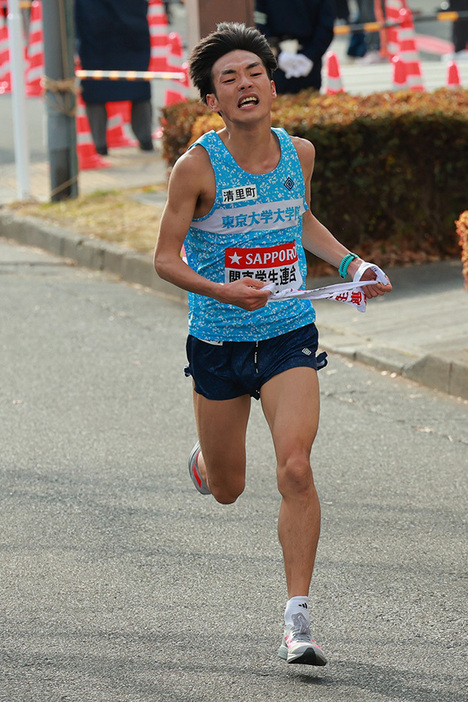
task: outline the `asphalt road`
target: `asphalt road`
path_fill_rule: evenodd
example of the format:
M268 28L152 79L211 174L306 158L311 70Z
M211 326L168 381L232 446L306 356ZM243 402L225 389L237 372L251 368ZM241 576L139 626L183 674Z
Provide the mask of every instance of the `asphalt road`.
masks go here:
M311 598L314 634L331 659L326 669L287 665L275 656L282 632L282 613L286 596L276 526L279 498L275 487L272 445L258 404L253 407L248 440L248 484L238 503L226 508L196 494L186 472L186 457L195 439L190 383L183 375L186 308L147 290L119 283L104 275L69 266L60 258L0 241L0 366L1 370L0 431L1 636L0 697L1 702L239 702L247 700L337 702L461 702L468 694L466 659L466 515L468 404L335 357L321 373L322 423L312 457L323 510L322 534Z

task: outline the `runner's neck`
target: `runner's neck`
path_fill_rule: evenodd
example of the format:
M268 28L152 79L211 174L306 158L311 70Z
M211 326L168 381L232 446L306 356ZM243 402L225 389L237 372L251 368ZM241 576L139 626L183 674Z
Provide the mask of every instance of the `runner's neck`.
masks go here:
M252 174L266 174L272 172L277 166L281 158L281 150L278 138L269 126L268 131L263 128L262 130L235 130L229 131L225 129L218 133L224 144L240 168Z

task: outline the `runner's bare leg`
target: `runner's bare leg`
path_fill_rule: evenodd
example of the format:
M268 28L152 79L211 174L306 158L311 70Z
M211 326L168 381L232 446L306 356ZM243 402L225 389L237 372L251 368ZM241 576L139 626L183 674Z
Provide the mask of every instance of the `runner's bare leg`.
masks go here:
M214 401L206 398L194 391L194 408L197 427L202 453L199 458L198 464L200 472L207 483L211 492L217 501L226 504L233 503L243 491L245 486L246 452L245 446L247 425L250 412L251 399L248 394L231 400Z
M285 371L274 377L262 387L261 394L263 409L273 437L277 460L278 488L282 496L278 526L279 539L282 546L289 598L302 595L308 596L320 530L320 505L314 483L310 462L310 452L318 429L319 409L319 390L316 370L300 367Z

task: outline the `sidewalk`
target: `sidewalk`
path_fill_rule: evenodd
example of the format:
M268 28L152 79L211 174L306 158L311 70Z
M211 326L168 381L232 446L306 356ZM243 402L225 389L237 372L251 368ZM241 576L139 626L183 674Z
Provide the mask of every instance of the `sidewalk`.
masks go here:
M468 292L464 290L461 263L456 261L389 270L395 290L389 295L369 303L366 314L362 314L343 304L327 301L316 301L317 318L322 347L332 353L337 353L387 372L398 374L437 390L468 399ZM187 300L185 293L159 279L153 268L151 257L132 252L117 245L89 239L74 232L36 220L19 218L0 208L0 235L23 244L36 246L75 261L78 265L108 272L126 281L143 285L183 303ZM80 194L103 189L135 187L164 182L167 175L166 166L158 150L152 154L143 154L132 148L115 151L110 157L112 168L81 172L79 178ZM32 182L38 199L47 199L49 184L46 164L40 163L35 166ZM3 168L0 189L0 203L14 200L14 169ZM340 281L334 278L309 281L308 287L316 287Z
M403 376L427 386L468 400L468 292L464 290L461 263L451 261L432 264L387 270L393 285L393 293L369 302L365 314L349 309L347 305L322 301L316 301L317 319L322 345L329 350L373 366L378 369Z
M136 147L112 149L104 159L111 164L108 168L85 170L79 172L78 180L79 194L87 194L100 190L106 190L119 189L127 187L141 187L167 181L167 170L166 165L160 155L161 144L155 143L156 152L141 152ZM30 191L33 199L42 202L48 202L50 198L50 174L49 165L46 159L30 163L29 173L30 179ZM0 206L17 200L17 193L16 167L14 163L1 164L0 197Z

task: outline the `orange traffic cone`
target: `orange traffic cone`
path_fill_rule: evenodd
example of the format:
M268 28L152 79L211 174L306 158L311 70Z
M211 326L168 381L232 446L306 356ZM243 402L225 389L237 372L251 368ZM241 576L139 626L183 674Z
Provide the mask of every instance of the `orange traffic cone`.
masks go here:
M326 94L336 94L345 92L343 87L337 54L331 51L326 53Z
M135 147L138 142L128 136L125 131L125 123L130 121L131 101L107 103L106 107L108 118L108 123L106 136L108 148Z
M400 58L406 65L407 80L409 88L416 91L424 91L421 64L415 38L414 24L410 10L406 8L402 8L399 13L402 23L399 32Z
M188 65L184 60L184 51L182 41L180 35L175 32L169 33L169 63L168 67L170 71L179 72L184 73L184 80L170 81L169 87L165 93L165 98L164 102L165 106L187 101L190 84L188 73Z
M149 0L148 13L148 21L150 33L151 45L151 54L149 66L150 71L168 71L168 55L169 35L167 18L162 0Z
M43 35L42 12L42 3L36 0L32 3L31 12L28 46L28 66L26 72L26 94L30 97L37 97L43 94L42 78L44 73L44 48Z
M11 93L11 70L9 46L9 36L7 24L6 23L0 27L0 94Z
M454 61L449 61L447 69L447 87L452 88L456 88L461 86L461 82L460 75L457 63Z
M77 151L79 167L80 170L87 170L97 168L101 168L110 167L111 163L98 155L92 139L92 135L83 100L78 94L77 105L76 127L77 131Z
M399 56L395 56L392 58L393 72L393 91L406 90L409 88L407 78L406 64L402 60Z
M165 96L164 105L167 106L187 101L188 98L185 92L179 89L174 89L170 88L165 91ZM188 64L184 64L184 67L181 68L188 74L188 68ZM184 83L182 84L183 88L186 84ZM187 74L187 83L188 83L188 75Z
M386 36L387 44L386 48L389 58L399 55L399 34L400 26L394 26L386 29ZM387 21L391 23L400 23L401 19L399 13L402 8L406 7L406 4L400 0L385 0L385 16Z

